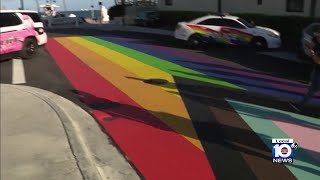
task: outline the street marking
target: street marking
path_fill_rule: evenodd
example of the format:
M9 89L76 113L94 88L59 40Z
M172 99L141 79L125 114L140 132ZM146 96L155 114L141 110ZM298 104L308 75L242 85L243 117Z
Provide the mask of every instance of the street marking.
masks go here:
M109 61L100 59L99 54L93 53L85 54L90 50L82 51L86 48L80 48L73 43L68 43L69 50L64 47L65 43L61 44L53 39L49 38L46 47L53 58L75 89L88 95L82 100L91 102L104 101L117 101L121 102L123 107L111 108L110 110L121 113L116 116L117 119L113 121L104 121L100 118L106 114L105 109L99 110L93 110L92 113L103 128L114 139L116 143L143 176L147 179L185 179L216 179L204 152L187 141L178 134L173 132L159 120L144 109L127 95L119 90L117 87L102 77L97 72L82 61L93 61L99 69L104 69L104 73L111 73L112 77L128 79L112 74L118 70L113 67L119 67ZM108 62L112 65L111 67L99 65L102 63ZM135 120L137 116L144 120L139 122ZM74 55L69 49L77 50ZM154 87L163 93L162 89ZM132 87L127 84L127 89ZM148 87L152 86L142 83ZM95 57L86 58L92 55ZM154 99L150 97L150 102ZM124 72L129 73L126 69ZM78 57L82 57L81 61ZM126 116L128 113L130 117ZM112 72L107 71L112 70Z
M298 144L303 144L302 148L298 148L295 152L294 159L294 165L290 164L284 165L299 179L318 179L317 173L320 169L318 165L318 161L311 156L306 154L305 150L309 150L318 153L319 141L316 140L319 135L319 131L317 130L312 135L314 139L310 139L310 131L311 127L314 130L320 127L319 119L280 110L261 106L238 101L226 99L228 102L242 118L269 148L271 150L271 139L280 137L285 138L293 137L294 138L298 137ZM310 147L310 140L313 142ZM305 145L309 145L309 147L305 147ZM294 127L294 132L291 131ZM285 127L287 129L281 129ZM311 147L313 149L307 149Z
M143 63L138 60L125 55L111 49L87 40L79 37L69 37L65 39L67 39L82 46L85 44L86 45L85 47L93 52L100 55L105 58L120 66L145 79L154 78L159 78L168 80L171 84L174 84L174 81L172 75L157 68ZM173 88L161 87L165 90L172 90L178 93L178 91L175 86L176 85L172 85L174 86ZM101 54L102 50L105 53ZM56 39L59 41L62 39Z
M219 85L237 89L246 90L244 89L231 83L218 79L217 78L208 76L202 73L189 68L184 67L168 61L136 50L128 48L124 46L110 42L106 40L100 39L94 37L84 36L82 38L109 49L117 52L121 54L137 60L143 63L161 70L170 74L173 76L183 77L189 79L197 80L198 81L207 82L213 84L217 84Z
M127 77L135 77L137 76L142 78L153 77L158 77L166 79L173 84L175 83L171 75L167 74L167 73L144 64L139 61L123 55L104 47L79 38L57 38L56 40L87 65L93 69L104 78L109 81L123 92L158 118L198 148L203 151L203 148L194 129L188 113L180 96L175 96L171 93L162 90L157 86L151 86L145 83L138 83ZM174 85L168 90L175 92L179 92ZM145 99L152 99L152 101L145 101ZM165 112L171 115L167 115L160 112ZM98 52L100 52L105 52L102 54Z
M12 59L12 69L13 67L12 76L12 84L21 84L26 83L24 67L23 60L21 59Z

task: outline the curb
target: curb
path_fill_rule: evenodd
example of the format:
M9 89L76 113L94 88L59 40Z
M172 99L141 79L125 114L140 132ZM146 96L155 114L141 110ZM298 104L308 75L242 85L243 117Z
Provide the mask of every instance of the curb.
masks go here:
M106 24L101 25L97 25L85 24L87 25L71 26L64 26L50 27L46 27L46 28L51 30L58 29L67 29L71 28L86 29L92 29L106 31L117 31L128 32L145 33L158 35L171 36L173 37L174 35L173 31L159 29L147 28L134 26L118 25L110 24L104 25Z
M60 119L70 145L71 151L74 156L80 171L85 180L95 180L118 179L141 179L127 160L118 150L113 144L111 139L103 132L93 117L81 108L70 101L60 96L45 90L27 86L3 84L0 85L4 87L14 88L25 92L31 94L37 98L42 100L50 106L57 114ZM105 174L106 171L109 174Z

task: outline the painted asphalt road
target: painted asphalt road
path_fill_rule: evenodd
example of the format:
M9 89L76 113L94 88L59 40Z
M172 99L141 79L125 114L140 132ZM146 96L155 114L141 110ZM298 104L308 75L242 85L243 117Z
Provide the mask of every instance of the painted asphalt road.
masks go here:
M30 60L21 60L17 59L15 60L11 59L0 62L0 82L3 84L15 84L15 79L14 74L18 74L18 79L20 79L16 84L26 85L28 86L35 87L49 91L64 97L70 100L83 108L83 109L88 110L87 106L85 106L73 92L73 88L54 61L48 53L46 49L40 48L37 56ZM15 61L22 61L19 63L15 63ZM21 79L24 79L25 82L22 82ZM17 64L19 65L17 69Z
M76 92L80 99L88 106L89 110L143 176L147 179L236 179L274 179L278 178L289 179L316 179L319 174L319 138L320 120L313 117L319 117L319 96L312 101L316 106L308 109L310 117L295 114L283 99L297 100L301 98L307 85L286 79L305 81L309 67L270 59L250 53L245 49L227 49L222 47L201 51L184 50L172 40L160 36L154 37L146 35L129 35L114 33L80 32L76 35L68 35L65 31L48 40L47 50L51 57L43 51L36 60L25 63L26 83L33 82L35 86L48 88L70 98L75 98L72 92ZM271 164L271 138L294 138L300 146L295 155L294 164L284 165ZM149 78L163 78L170 82L164 85L153 85L142 82ZM1 70L7 65L9 61L1 63ZM30 66L32 70L27 68L33 61L40 64ZM52 77L47 76L52 76L58 80L51 81ZM30 71L33 77L29 77Z

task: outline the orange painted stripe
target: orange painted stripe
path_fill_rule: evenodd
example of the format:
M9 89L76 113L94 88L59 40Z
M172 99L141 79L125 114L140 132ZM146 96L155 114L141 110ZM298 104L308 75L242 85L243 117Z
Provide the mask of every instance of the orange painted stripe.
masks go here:
M82 95L81 99L85 102L101 102L105 103L111 100L119 100L120 104L114 106L102 108L96 108L92 112L96 119L105 130L113 139L145 179L159 180L168 179L181 179L185 180L204 179L216 179L204 153L178 134L170 130L167 126L144 109L108 81L104 79L95 71L84 63L72 53L55 40L49 38L48 42L46 47L53 58L75 89ZM121 114L115 115L113 120L103 120L102 115L111 111L112 112L118 112ZM94 56L85 56L92 58L96 57ZM127 114L130 116L121 116Z
M143 107L148 110L171 128L180 134L190 142L203 151L203 148L193 127L193 125L183 102L179 96L179 98L168 92L164 91L158 86L147 84L138 80L133 80L127 77L141 78L127 70L113 63L109 60L91 51L83 45L78 44L65 38L56 38L56 40L70 51L76 55L79 59L85 63L99 74L118 88ZM122 57L121 61L126 61L125 57ZM113 53L110 50L109 53Z

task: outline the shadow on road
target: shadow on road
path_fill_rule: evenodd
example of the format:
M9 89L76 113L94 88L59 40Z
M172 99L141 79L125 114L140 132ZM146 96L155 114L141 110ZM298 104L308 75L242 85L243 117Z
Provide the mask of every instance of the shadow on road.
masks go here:
M258 135L263 141L271 142L272 137L262 134L256 133L251 130L228 125L224 123L218 123L217 121L205 122L192 121L194 127L206 132L206 136L195 137L194 134L187 131L177 132L185 136L201 140L201 142L207 142L211 144L218 144L226 148L268 160L271 160L271 154L269 149L264 144L258 143L252 143L252 139L256 139ZM73 90L73 92L79 95L80 99L91 108L97 110L102 111L112 116L112 120L115 121L120 117L132 120L133 121L146 124L153 127L166 131L175 131L167 125L158 119L173 121L175 121L174 124L182 126L190 120L188 119L164 112L156 112L132 105L111 101L107 99L97 97L91 94L85 92ZM243 92L228 91L214 88L209 86L202 86L198 84L191 85L183 84L179 84L180 95L188 98L205 105L210 108L216 108L230 113L237 114L230 104L227 103L225 99L228 98L243 102L251 103L279 109L287 110L288 108L284 102L274 102L278 100L266 100L266 97L263 98L258 95L254 95ZM264 118L269 117L276 121L280 121L314 129L319 130L320 126L316 123L313 123L291 116L286 113L271 111L263 108L251 107L245 107L248 105L242 105L237 110L239 114L260 118ZM316 166L318 162L312 161L310 162L309 156L298 156L299 160L305 162L314 163ZM305 169L305 167L297 167L315 174L318 171L314 169ZM312 152L314 156L320 157L319 152ZM213 119L217 118L213 113L211 118ZM143 81L143 79L136 78L133 80L139 80Z

